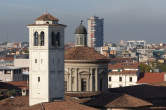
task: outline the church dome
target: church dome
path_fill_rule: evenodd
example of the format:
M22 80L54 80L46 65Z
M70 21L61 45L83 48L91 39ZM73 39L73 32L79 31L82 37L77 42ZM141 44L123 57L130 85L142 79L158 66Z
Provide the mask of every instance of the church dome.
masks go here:
M80 24L77 28L76 27L75 34L87 34L87 32L86 27L82 24L82 20Z

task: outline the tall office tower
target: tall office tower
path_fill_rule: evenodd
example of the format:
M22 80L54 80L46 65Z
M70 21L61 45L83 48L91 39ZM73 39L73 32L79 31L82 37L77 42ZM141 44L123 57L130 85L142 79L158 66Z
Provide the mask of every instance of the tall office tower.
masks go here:
M88 21L88 46L91 47L99 47L103 46L103 42L104 38L103 29L104 19L100 19L99 17L93 16L89 18Z
M29 31L29 53L30 57L29 78L29 87L30 85L29 92L29 104L30 106L36 104L44 102L49 102L55 100L63 99L64 97L64 29L66 26L58 23L59 20L51 15L51 14L46 13L48 14L44 14L36 19L35 23L33 24L28 25Z

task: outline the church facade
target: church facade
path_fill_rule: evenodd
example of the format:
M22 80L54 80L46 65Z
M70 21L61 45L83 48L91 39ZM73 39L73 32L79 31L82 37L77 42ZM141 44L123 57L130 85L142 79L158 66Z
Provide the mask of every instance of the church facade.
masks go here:
M106 90L108 87L108 82L107 84L108 78L108 65L109 59L106 57L98 53L94 50L94 48L87 47L87 32L81 21L81 24L76 28L75 35L75 47L70 48L66 50L65 51L65 91L68 92L96 92Z

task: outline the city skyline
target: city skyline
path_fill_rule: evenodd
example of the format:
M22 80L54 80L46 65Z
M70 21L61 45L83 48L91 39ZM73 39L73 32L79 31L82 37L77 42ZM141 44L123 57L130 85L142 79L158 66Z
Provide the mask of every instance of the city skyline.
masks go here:
M112 0L108 1L106 0L100 1L94 0L88 1L86 0L82 1L70 0L70 2L66 2L65 0L58 1L58 0L53 1L49 0L38 0L34 1L30 0L26 1L18 0L9 1L11 0L8 0L1 2L0 7L1 18L0 25L0 35L1 41L28 41L28 29L26 28L26 24L30 24L35 18L46 12L50 13L62 20L66 24L69 26L66 29L66 42L73 42L74 31L76 27L80 22L80 20L84 20L84 25L87 26L87 19L91 16L95 15L105 19L104 25L104 40L107 41L112 41L112 42L121 40L141 40L141 39L153 42L154 41L161 41L166 42L165 38L166 32L165 34L166 24L166 13L164 10L166 9L164 5L166 1L162 0L154 1L156 0L125 0L127 1L119 0Z

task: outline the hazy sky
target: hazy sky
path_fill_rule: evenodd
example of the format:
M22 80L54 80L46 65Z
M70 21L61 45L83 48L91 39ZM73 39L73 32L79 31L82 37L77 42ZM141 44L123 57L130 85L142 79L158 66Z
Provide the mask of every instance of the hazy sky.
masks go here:
M87 25L87 18L94 15L104 18L104 37L105 41L112 41L112 42L121 40L139 40L143 39L149 41L159 41L166 42L166 0L1 0L0 7L0 42L8 40L11 41L23 41L21 40L28 41L28 30L26 27L27 24L33 23L35 18L36 18L42 14L47 11L55 16L60 19L60 22L67 25L65 36L67 41L73 41L75 28L79 25L81 19L85 20L84 21L84 25Z

